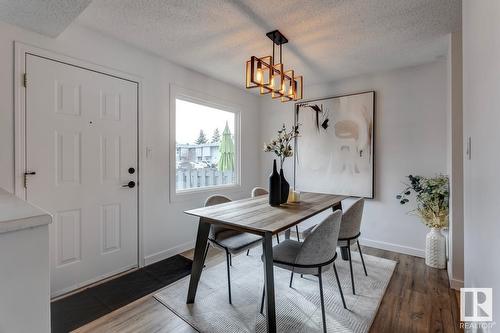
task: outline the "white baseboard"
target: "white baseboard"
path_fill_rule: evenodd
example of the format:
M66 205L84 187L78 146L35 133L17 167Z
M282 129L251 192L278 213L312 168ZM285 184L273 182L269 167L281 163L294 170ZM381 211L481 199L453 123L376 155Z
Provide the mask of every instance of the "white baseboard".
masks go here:
M395 252L425 258L425 253L424 249L419 249L411 247L381 241L377 241L364 238L360 238L360 244L363 245L376 248Z
M450 284L450 288L452 289L459 290L464 287L464 281L462 280L453 279L449 279Z
M74 292L81 288L87 287L95 283L106 279L127 271L138 267L136 263L132 265L128 265L108 273L98 276L77 284L71 286L63 289L51 292L50 299L54 299L69 293Z
M175 247L165 250L146 256L145 255L144 261L146 266L157 262L168 258L186 251L190 249L194 248L195 242L194 240L179 245Z

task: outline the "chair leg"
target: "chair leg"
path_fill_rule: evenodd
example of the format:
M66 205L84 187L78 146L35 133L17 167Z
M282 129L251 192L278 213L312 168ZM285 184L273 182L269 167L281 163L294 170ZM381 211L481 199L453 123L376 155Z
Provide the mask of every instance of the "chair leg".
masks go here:
M230 254L226 249L227 272L228 284L228 290L229 304L232 304L231 293L231 289L230 272Z
M336 268L335 263L333 263L333 267L339 290L343 304L344 308L347 309L343 293L342 289L338 275Z
M232 256L230 252L229 255L229 265L232 266Z
M357 244L361 259L364 270L365 276L367 276L367 272L363 256L361 248L358 240L357 239Z
M350 270L351 279L352 289L353 295L355 295L355 290L354 277L352 265L352 256L350 248L350 243L348 240L348 248L347 246L348 251L348 255Z
M278 245L280 242L279 236L277 233L276 236Z
M265 297L265 285L263 288L261 303L260 310L260 314L263 314L264 301Z
M249 256L249 253L250 249L247 249L246 255Z
M294 273L292 270L291 273L289 287L292 288L292 285Z
M297 239L300 243L300 237L298 227L298 225L296 225L296 229Z
M322 313L323 331L325 333L327 332L326 324L325 311L324 301L323 288L322 278L321 267L318 268L318 273L320 292L321 309Z

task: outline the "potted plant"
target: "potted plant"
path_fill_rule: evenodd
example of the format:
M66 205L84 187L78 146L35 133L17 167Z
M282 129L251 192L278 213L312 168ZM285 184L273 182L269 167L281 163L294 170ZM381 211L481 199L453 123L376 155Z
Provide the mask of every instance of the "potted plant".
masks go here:
M284 176L283 170L283 166L286 158L293 156L293 149L290 142L299 135L299 124L295 125L288 131L284 123L282 127L278 132L277 138L268 143L264 143L264 152L273 152L280 160L280 165L279 182L277 181L276 170L276 163L274 159L274 170L270 177L270 201L272 206L275 200L271 203L271 198L276 197L280 197L280 203L287 203L290 187Z
M448 227L449 203L449 192L448 177L443 175L428 178L428 177L408 175L409 181L401 193L396 196L402 206L407 204L411 197L415 199L417 207L409 213L415 214L420 217L422 221L430 230L426 237L426 246L425 261L428 266L441 269L446 268L446 241L444 236L442 235L441 230Z

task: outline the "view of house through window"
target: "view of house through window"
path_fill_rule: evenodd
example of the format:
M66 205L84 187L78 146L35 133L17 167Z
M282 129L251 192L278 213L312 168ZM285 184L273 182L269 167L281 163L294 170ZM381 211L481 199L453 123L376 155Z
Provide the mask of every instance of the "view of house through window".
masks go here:
M236 184L236 174L235 123L235 113L226 111L176 98L176 191L215 186Z

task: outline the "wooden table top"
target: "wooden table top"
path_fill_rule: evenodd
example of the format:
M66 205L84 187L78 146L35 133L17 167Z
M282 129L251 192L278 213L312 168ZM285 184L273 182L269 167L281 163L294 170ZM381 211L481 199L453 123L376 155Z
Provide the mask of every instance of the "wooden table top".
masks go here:
M301 201L297 203L290 203L284 204L278 207L273 207L268 204L268 195L234 201L217 205L189 210L184 213L203 218L205 218L207 223L222 225L232 229L261 235L266 232L270 232L274 234L281 232L337 204L347 197L339 195L326 194L306 192L301 192Z

